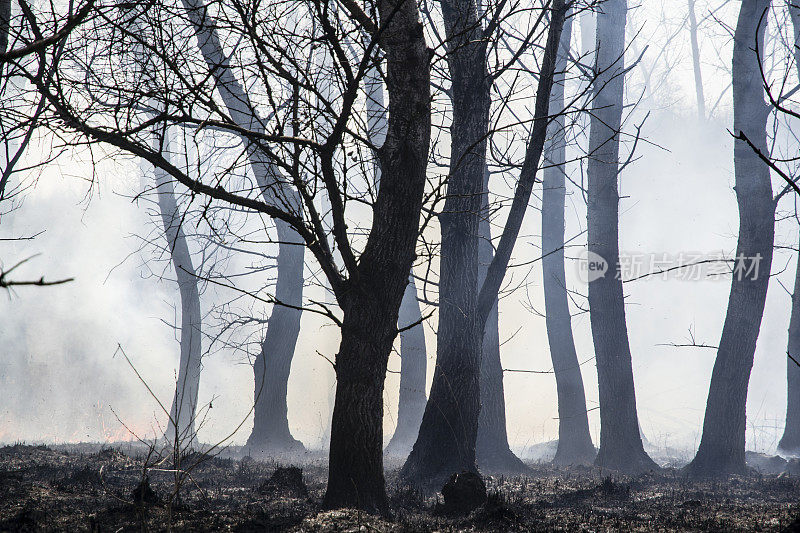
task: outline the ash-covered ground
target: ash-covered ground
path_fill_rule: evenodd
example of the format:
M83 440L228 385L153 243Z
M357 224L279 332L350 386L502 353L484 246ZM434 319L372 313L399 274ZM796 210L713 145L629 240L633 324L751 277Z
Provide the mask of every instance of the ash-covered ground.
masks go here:
M33 446L21 444L0 448L0 530L5 531L310 531L610 531L774 531L791 530L800 514L800 470L793 472L793 463L751 455L752 475L719 481L690 482L675 467L631 478L592 468L561 468L532 464L529 475L509 477L485 476L488 496L486 503L466 515L454 516L442 512L442 494L422 495L396 485L396 464L387 473L393 517L387 520L353 511L322 511L320 504L325 490L325 456L312 453L291 460L302 472L271 460L244 456L242 449L227 449L209 454L193 454L177 458L167 450L150 450L142 445L89 445Z

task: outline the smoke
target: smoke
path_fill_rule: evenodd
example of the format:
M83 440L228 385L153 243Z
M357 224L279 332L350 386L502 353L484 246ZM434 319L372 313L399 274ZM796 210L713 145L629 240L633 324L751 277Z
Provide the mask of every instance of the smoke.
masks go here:
M136 437L151 438L160 434L166 426L167 416L158 404L169 407L177 373L179 343L173 326L180 308L178 291L168 265L143 265L154 253L142 248L141 236L153 233L152 221L145 211L146 202L132 202L129 195L140 186L138 165L106 165L97 171L104 177L97 188L47 170L21 208L3 219L2 238L32 235L47 230L34 240L10 243L3 248L4 266L31 255L42 253L15 272L19 279L75 277L75 282L47 289L21 288L2 296L0 312L4 318L0 333L2 390L0 394L0 441L57 442L129 440ZM313 448L326 444L332 404L333 374L331 366L316 350L333 359L338 341L338 332L307 312L290 383L290 419L297 436ZM249 435L254 389L252 369L241 352L219 351L205 355L199 404L210 406L199 434L202 441L215 442L228 437L239 425L243 426L228 442L241 445ZM226 298L210 287L202 294L202 305L205 311ZM128 364L117 348L122 347L134 367ZM152 275L164 271L164 280ZM313 387L309 387L309 376L313 376Z

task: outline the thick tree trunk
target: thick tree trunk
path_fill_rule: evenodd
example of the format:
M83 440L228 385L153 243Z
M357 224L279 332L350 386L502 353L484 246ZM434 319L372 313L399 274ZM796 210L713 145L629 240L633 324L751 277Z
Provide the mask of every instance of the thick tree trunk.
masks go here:
M401 329L415 323L419 324L400 333L400 349L401 367L397 425L394 433L385 450L386 454L404 458L408 456L417 438L426 403L426 383L427 363L424 327L421 322L421 314L414 280L412 275L405 290L400 309L398 325Z
M506 415L503 382L503 372L500 355L498 299L496 299L487 319L483 334L480 382L480 398L481 402L476 447L478 465L483 472L504 473L520 473L528 470L525 464L512 452L508 443ZM491 238L491 231L488 195L489 173L487 168L484 172L483 190L481 194L481 215L479 223L479 235L480 239L478 251L479 259L478 276L479 284L483 283L487 270L494 254Z
M557 387L559 422L558 448L553 463L562 465L579 464L591 464L597 454L590 436L583 380L573 337L566 282L564 248L565 244L566 152L565 119L562 115L554 119L549 128L545 157L547 165L543 171L542 222L543 283L544 287L546 324L551 356ZM551 113L559 113L564 107L564 85L571 38L572 20L568 17L564 25L550 102Z
M426 385L427 363L424 329L414 278L412 272L405 290L400 309L398 327L402 329L412 324L419 324L411 328L400 332L400 353L401 363L398 414L396 429L385 450L386 455L406 458L410 452L417 437L426 402ZM377 68L371 67L365 76L365 84L368 139L378 150L385 140L387 121L382 78ZM374 184L376 191L380 188L381 171L376 151L374 169Z
M383 391L387 361L397 329L397 310L393 317L387 313L387 303L376 293L374 298L361 297L343 306L344 316L341 342L335 365L337 384L331 430L329 474L324 506L329 508L354 507L370 512L387 515L388 511L384 480L382 448L383 442L382 422L383 408ZM400 300L398 296L394 310L399 309Z
M198 281L184 232L181 226L182 216L178 208L171 179L163 170L155 168L155 176L157 188L158 203L168 245L180 292L181 308L180 351L179 371L166 434L166 439L183 447L191 446L195 441L195 422L197 407L202 353L201 336L201 314ZM165 139L162 148L167 155L169 152L169 142Z
M287 391L290 369L300 329L301 310L303 294L304 247L298 235L282 221L276 221L279 243L279 250L277 260L277 280L275 298L285 305L275 304L269 319L261 350L254 363L255 390L254 427L246 444L261 453L282 453L304 451L303 445L291 435L288 424Z
M775 204L773 199L769 169L743 140L736 140L734 147L735 188L739 210L739 234L733 276L726 317L711 379L702 436L697 455L687 467L688 473L694 476L722 475L745 472L745 438L747 389L766 298L773 252ZM757 41L762 46L766 19L761 17L770 4L769 0L743 0L735 33L733 61L734 133L743 132L762 153L767 153L766 125L768 114L755 47Z
M475 3L470 0L441 3L449 46L447 57L451 79L453 118L451 129L451 157L445 205L439 217L442 237L440 260L439 303L439 326L437 338L437 364L430 393L416 442L401 472L402 479L417 485L439 488L442 482L455 472L476 471L475 448L480 407L479 389L481 337L476 320L478 277L478 221L481 202L480 194L483 178L488 122L490 86L486 68L486 42L482 38Z
M475 299L473 280L477 281L477 249L479 193L484 164L489 96L486 73L485 42L476 19L474 4L463 2L457 5L443 4L443 12L451 50L448 56L452 81L453 123L451 127L451 165L446 205L440 219L442 230L439 299L440 318L436 372L419 436L411 455L401 471L402 478L418 485L434 487L455 471L475 470L475 445L480 404L478 400L480 363L481 336L497 297L531 194L546 135L549 101L556 56L565 13L564 0L555 0L551 8L552 16L538 83L533 126L510 211L494 257L487 269L484 281Z
M778 445L779 450L787 454L800 455L800 367L792 358L800 362L800 255L798 255L798 261L794 291L792 298L792 308L789 329L788 352L791 357L787 357L787 408L785 428L784 433ZM787 4L792 22L794 32L795 56L796 67L800 73L800 9L794 0L788 0Z
M595 91L590 132L590 154L588 166L588 245L590 254L596 254L606 261L608 269L603 276L589 282L590 317L597 365L601 424L600 448L595 461L596 465L626 472L635 473L658 467L644 451L639 431L631 357L627 330L622 282L620 278L618 233L619 211L618 175L619 171L619 136L623 108L625 31L627 0L608 0L602 4L597 20L597 49Z
M800 367L796 361L800 361L800 255L798 260L794 290L792 297L792 308L789 328L788 353L791 357L787 357L787 380L788 384L786 421L783 435L778 445L778 449L784 453L794 455L800 455Z
M377 5L382 25L380 45L386 55L386 83L389 100L387 136L379 154L382 176L381 185L373 211L374 215L372 228L356 269L345 283L339 302L344 314L340 349L336 359L337 388L331 431L328 484L323 504L326 508L354 507L371 512L389 514L383 474L382 433L383 406L382 395L388 357L396 334L399 311L414 256L425 184L430 133L430 57L416 3L399 0L380 0Z

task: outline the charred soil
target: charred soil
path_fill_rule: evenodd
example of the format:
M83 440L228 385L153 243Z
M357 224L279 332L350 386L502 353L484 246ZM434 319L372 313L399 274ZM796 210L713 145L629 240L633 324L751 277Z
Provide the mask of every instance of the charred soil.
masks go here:
M426 495L397 485L397 470L386 472L393 518L388 521L351 510L322 511L320 504L324 494L326 474L324 456L310 453L293 459L295 468L287 468L291 463L242 455L247 452L228 448L214 457L196 453L181 459L176 470L173 456L158 459L144 447L130 446L101 447L96 445L42 446L17 445L0 448L0 531L163 531L169 528L180 531L578 531L618 530L779 531L790 527L800 515L800 477L785 474L757 474L714 481L690 481L678 469L627 477L588 467L572 468L532 465L531 474L517 477L484 476L488 497L483 505L462 516L436 512L443 502L441 494ZM184 474L176 491L176 471Z

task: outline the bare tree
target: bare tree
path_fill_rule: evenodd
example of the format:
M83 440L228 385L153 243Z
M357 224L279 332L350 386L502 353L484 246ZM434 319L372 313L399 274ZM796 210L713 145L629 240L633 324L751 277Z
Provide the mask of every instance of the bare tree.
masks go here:
M246 445L258 451L268 453L298 452L304 449L303 444L292 436L288 423L287 391L291 366L300 330L300 324L303 302L304 272L304 247L297 233L284 221L275 220L278 236L277 275L275 298L278 304L273 306L267 325L267 329L259 352L253 364L255 381L254 392L254 425Z
M625 307L619 260L619 203L618 180L620 169L619 153L624 91L624 61L627 0L606 0L597 16L596 75L590 133L587 192L588 206L588 248L590 256L602 258L609 268L603 275L589 282L589 306L598 377L601 426L600 447L594 463L600 466L630 472L641 472L657 466L644 451L639 429L630 349L625 314Z
M441 3L447 39L447 56L452 96L451 155L445 204L439 216L442 238L440 260L439 299L439 326L437 336L437 357L432 386L417 439L401 473L408 481L437 483L454 472L469 469L475 471L475 445L480 404L479 389L481 335L475 321L478 283L478 214L480 210L480 194L483 178L491 87L487 70L486 53L487 42L484 38L475 1L470 0Z
M176 382L164 437L174 451L176 458L197 445L197 424L199 388L202 365L202 349L203 321L200 302L200 270L202 263L195 266L184 227L187 213L180 209L170 175L161 167L156 166L153 170L159 217L161 224L161 236L165 237L167 250L175 275L180 297L180 335L180 354ZM152 61L140 42L131 48L130 63L125 66L135 84L142 87L144 92L158 88L156 63ZM151 133L151 149L171 164L179 164L173 137L174 131L165 125L159 128L156 124ZM130 31L137 34L146 34L147 30L136 17L127 18ZM117 5L123 17L129 12L130 6L119 1ZM185 152L188 147L184 141L182 148ZM188 161L188 155L184 153L183 161ZM188 165L183 165L188 173Z
M180 210L169 174L159 167L154 167L155 190L163 234L175 274L180 296L180 355L176 383L164 438L177 450L193 448L196 443L196 419L202 360L202 319L198 273L194 264L183 225L186 213ZM155 69L143 47L139 45L132 49L130 70L134 82L148 88L157 87L153 79ZM174 159L171 129L154 127L151 142L152 150L171 163ZM146 32L140 25L138 19L134 18L130 20L130 30L135 33ZM119 4L123 17L128 8L125 4Z
M800 360L796 355L800 348L800 284L800 264L795 277L788 336L787 357L787 402L786 421L783 435L778 444L778 449L788 454L796 454L800 446L800 417L798 413L800 406ZM786 158L780 158L765 150L764 145L760 146L750 138L751 132L740 130L734 136L749 148L752 155L783 179L786 183L774 200L776 207L781 198L791 192L800 195L800 188L797 183L798 178L782 168L789 163L797 163L800 157L793 155ZM767 40L763 38L757 38L753 51L757 54L758 66L762 83L772 109L777 112L777 118L800 119L800 114L789 107L790 98L797 92L798 86L788 90L787 81L792 73L788 70L784 73L785 77L779 84L780 92L776 95L768 73L769 69L764 65L761 42ZM787 0L787 8L792 28L792 40L786 44L794 58L794 67L800 75L800 8L791 0ZM761 18L766 19L767 13L766 7ZM793 219L797 219L797 213L795 208ZM781 124L776 120L776 129ZM766 25L766 20L760 23Z
M558 446L554 460L556 464L589 464L594 460L596 452L590 436L583 381L573 336L566 280L565 257L566 145L565 121L563 116L556 116L550 126L544 155L547 165L543 171L542 214L542 260L546 324L552 362L557 385L559 428ZM562 33L555 77L550 100L551 111L563 109L566 77L572 32L572 19L568 16Z
M202 367L202 318L200 302L199 282L182 226L183 217L175 198L173 183L163 169L156 167L155 176L159 208L166 238L180 293L181 311L180 342L180 355L178 375L166 433L166 438L175 442L184 442L191 446L196 440L195 418L196 418L200 376ZM165 132L154 139L159 145L154 147L168 160L170 151L169 132Z
M496 301L527 206L536 176L549 121L548 106L556 56L566 10L565 2L557 0L550 7L551 17L538 81L533 122L518 183L496 252L487 268L484 281L478 287L479 224L491 87L486 60L486 36L495 31L495 22L490 22L486 30L482 29L476 3L468 1L443 5L448 47L447 58L451 82L452 119L450 164L445 205L439 216L442 232L439 291L439 329L437 341L437 363L430 394L417 441L401 472L401 477L407 481L425 487L435 486L453 473L467 470L476 471L476 445L480 404L481 337Z
M274 297L275 301L261 348L254 362L254 426L247 442L248 446L262 452L273 453L291 452L304 449L302 444L292 437L288 425L287 391L289 374L299 331L303 297L303 277L304 255L303 239L285 219L275 218L278 252L276 263L278 274ZM248 94L238 82L225 57L218 35L207 19L206 5L194 0L184 0L183 5L189 14L207 68L215 78L219 93L233 122L243 129L263 130L263 125ZM249 148L248 158L265 203L275 202L276 198L272 185L279 170L275 164ZM301 203L299 195L286 186L280 186L280 195L294 207Z
M82 42L73 42L59 62L58 84L52 88L28 73L63 128L150 161L198 197L216 205L229 205L284 222L314 257L329 282L342 314L338 316L321 303L312 307L341 326L341 343L335 361L337 384L331 436L326 507L354 507L376 513L388 513L382 464L382 395L388 357L397 331L398 313L414 255L423 200L430 133L429 55L415 2L380 0L371 15L350 1L341 2L351 17L334 18L326 3L279 5L256 20L250 17L257 4L234 2L209 6L189 0L181 5L157 3L133 6L129 17L145 17L149 31L144 35L132 35L108 13ZM360 117L354 112L363 77L379 46L386 58L386 87L389 98L387 134L379 155L383 184L376 196L372 188L358 189L360 166L350 166L344 150L371 148L364 140ZM239 138L237 142L215 144L231 158L226 171L194 178L168 161L147 144L143 130L157 124L189 126L201 134ZM130 41L142 41L166 72L159 91L144 95L131 86L120 87L103 61L85 61L85 57L117 57ZM319 94L311 80L318 65L309 62L311 48L321 44L333 58L334 99L317 106ZM367 226L349 227L345 210L368 204L372 212ZM331 202L331 227L324 227L313 197L323 189ZM321 113L333 126L321 143L307 134ZM342 44L361 31L371 35L367 46L352 54ZM332 234L344 266L336 263L327 239ZM313 16L321 32L302 22ZM160 99L157 109L145 101ZM273 303L293 307L274 296ZM237 53L224 50L235 43ZM286 24L294 16L297 26ZM195 41L200 53L188 45Z
M745 472L745 430L747 389L766 297L772 262L776 203L773 197L769 168L752 149L751 144L763 154L768 154L766 126L769 110L764 101L764 92L759 61L766 23L765 16L770 6L770 0L743 0L734 37L734 50L732 68L734 104L734 128L736 139L734 149L735 189L739 210L739 232L731 290L724 325L711 379L701 440L696 456L686 469L693 477Z
M371 233L349 282L353 287L337 296L344 313L341 347L336 361L337 388L332 427L328 485L325 500L327 506L357 506L386 513L387 506L382 467L382 395L388 357L397 329L398 314L413 259L425 183L431 123L429 57L416 4L394 0L379 0L377 8L381 23L380 34L375 36L386 55L386 84L389 97L387 134L380 151L381 185L373 211L374 220Z

